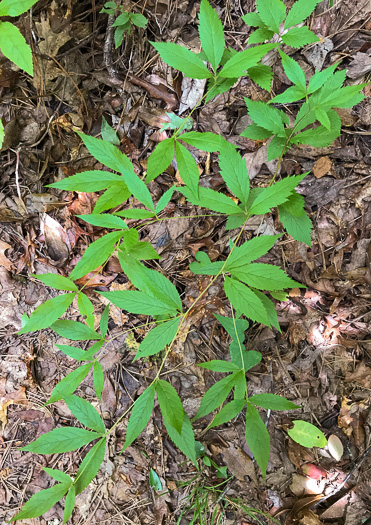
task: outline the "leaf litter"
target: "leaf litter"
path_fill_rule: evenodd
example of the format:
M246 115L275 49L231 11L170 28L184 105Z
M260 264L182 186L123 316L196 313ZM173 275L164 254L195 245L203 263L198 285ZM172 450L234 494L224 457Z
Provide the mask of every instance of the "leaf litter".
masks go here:
M0 189L0 285L2 352L6 377L1 406L4 439L11 446L0 450L6 462L5 497L0 513L1 520L9 520L25 489L27 496L50 485L39 466L30 471L27 456L22 456L16 447L73 418L62 406L49 414L41 410L56 382L74 368L73 362L54 346L65 343L53 333L24 334L19 344L14 332L21 327L21 317L50 296L50 290L28 278L30 272L68 275L87 246L103 232L75 219L78 214L91 213L97 197L93 194L57 192L44 187L53 181L95 167L73 131L79 129L97 136L102 115L117 119L119 140L127 147L137 170L144 167L152 143L168 137L157 134L163 122L169 122L167 112L191 109L202 88L200 80L191 82L185 77L173 83L172 71L155 60L145 63L149 45L134 32L125 40L118 68L124 71L130 58L129 77L118 86L106 72L102 52L107 22L85 2L71 2L66 6L52 3L48 10L40 6L34 11L35 36L40 53L33 85L45 115L38 113L38 102L21 97L13 110L18 129L6 125L6 148L2 150L5 172ZM244 450L243 427L239 418L200 437L209 453L216 456L219 466L226 465L232 478L225 493L265 512L275 507L274 490L285 503L285 522L315 525L334 518L339 524L358 525L367 514L369 456L340 492L335 492L369 445L369 355L370 347L369 282L366 252L370 237L370 189L368 178L371 154L369 98L341 119L346 132L331 146L320 150L305 146L293 148L280 168L283 176L314 170L299 186L314 224L312 251L287 237L260 260L289 268L294 279L307 285L307 290L276 304L283 335L252 325L246 341L250 349L265 349L262 363L248 375L250 394L272 391L300 400L307 419L320 426L337 451L323 455L292 442L286 433L287 417L275 414L266 421L272 434L272 452L266 481L261 492L248 485L256 476L248 450ZM73 520L122 522L126 518L135 523L173 523L185 508L186 490L179 485L196 474L172 445L157 417L158 407L142 437L121 455L126 422L118 427L109 454L94 486L100 494L92 517L90 507L96 500L92 489L78 501ZM179 285L189 306L209 282L205 276L191 277L188 267L198 249L206 247L213 261L225 252L227 237L217 218L198 218L197 208L180 201L172 200L164 212L173 218L180 212L195 217L184 221L168 221L144 228L141 239L150 241L163 256L156 267ZM183 395L190 417L196 413L201 396L216 378L195 364L201 360L225 359L229 342L226 332L213 321L213 312L222 313L223 291L216 286L210 289L184 327L182 337L169 362L174 368L174 385ZM317 9L311 29L320 28L323 41L295 55L312 72L332 64L340 53L345 54L348 79L359 82L371 70L364 23L369 15L365 1L344 2L330 10ZM217 95L209 105L197 112L197 129L219 133L240 146L255 186L266 186L276 167L267 159L267 143L239 137L238 122L246 116L241 96L261 101L267 94L250 79L244 79L227 94ZM118 336L105 360L106 383L102 401L103 416L113 425L124 404L142 387L142 376L153 377L155 372L152 362L131 362L139 342L132 336L119 336L122 325L142 326L143 317L117 312L111 316L110 334ZM176 9L170 2L148 2L144 9L163 41L172 41L181 29L185 44L198 47L193 35L198 2L180 2ZM127 283L112 259L97 274L80 278L78 285L105 290L126 289ZM216 156L198 151L197 163L201 170L201 186L222 188ZM24 76L0 86L7 96L0 111L8 118L9 100L32 87ZM166 497L154 501L149 485L150 468L172 489ZM160 195L171 186L176 167L171 165L150 187L153 195ZM224 7L225 29L233 32L241 14L237 2ZM229 504L223 518L225 523L248 519L241 509ZM249 28L241 24L229 45L244 48ZM76 453L66 453L57 461L74 476ZM316 506L318 498L306 499L306 494L332 494L337 501ZM264 223L271 234L282 231L278 214ZM273 62L275 94L287 82ZM81 388L85 397L93 396L93 380L89 374ZM46 520L62 519L62 509L58 505L44 516ZM16 157L11 149L19 148L20 186L16 179ZM245 231L246 238L263 226L254 222ZM207 483L217 483L215 469L208 468ZM79 312L73 304L70 310L78 320ZM292 483L300 486L299 490L289 488Z

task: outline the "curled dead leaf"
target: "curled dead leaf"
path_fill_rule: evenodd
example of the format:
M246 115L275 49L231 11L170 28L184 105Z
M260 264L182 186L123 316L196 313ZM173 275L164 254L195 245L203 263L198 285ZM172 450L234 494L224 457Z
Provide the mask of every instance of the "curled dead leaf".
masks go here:
M11 261L6 257L5 252L10 249L12 248L9 244L5 242L0 240L0 265L5 267L9 272L13 269L13 265Z

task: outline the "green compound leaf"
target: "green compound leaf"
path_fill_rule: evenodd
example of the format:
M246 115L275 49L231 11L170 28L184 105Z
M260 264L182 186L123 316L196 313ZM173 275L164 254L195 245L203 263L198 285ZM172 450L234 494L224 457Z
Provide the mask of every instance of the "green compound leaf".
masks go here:
M269 101L271 103L279 103L283 104L288 103L295 102L300 100L306 96L306 91L303 91L300 87L296 86L292 86L288 88L284 91L284 92L276 96Z
M214 360L207 362L198 364L200 367L217 372L223 373L234 372L238 371L241 369L239 367L232 363L226 361L218 360Z
M237 400L246 400L247 388L247 383L246 379L245 372L241 372L240 374L236 375L236 381L234 387L234 399Z
M318 107L314 110L317 120L321 123L319 124L323 125L327 130L331 130L331 123L329 118L326 112L322 109Z
M78 387L87 375L92 367L92 363L88 363L81 366L71 372L56 385L52 392L47 404L49 404L60 400L67 396L71 395Z
M146 182L149 182L153 180L167 169L172 162L174 157L174 138L169 138L159 143L148 159L147 170Z
M253 13L248 13L242 16L242 20L248 25L253 27L257 27L263 25L264 25L264 23L261 18L259 14L256 12L251 12Z
M215 79L213 78L208 81L207 89L208 93L205 99L205 104L212 100L216 95L228 92L231 87L239 80L235 78Z
M86 351L79 348L66 345L60 345L56 344L55 346L60 350L66 355L78 361L82 361L86 360L87 361L92 359L94 354L103 346L104 342L105 341L101 340L92 345L90 349Z
M264 24L272 30L277 33L279 32L279 26L283 21L285 17L286 13L286 8L284 3L280 0L256 0L256 7L260 17Z
M28 451L40 454L51 454L68 452L79 449L81 447L100 437L99 433L89 431L84 429L73 427L63 427L52 430L52 431L42 435L37 439L28 445L22 448L23 451Z
M233 56L228 61L223 68L219 75L224 78L237 78L245 75L247 70L252 67L257 65L258 63L268 52L276 47L276 44L263 44L263 45L248 49L237 53Z
M193 464L197 464L195 439L192 425L186 413L184 411L182 428L180 433L171 425L164 415L163 416L164 423L167 431L170 438L179 449L191 460Z
M251 79L262 88L270 92L271 88L271 85L273 77L273 72L272 68L267 65L259 64L258 65L248 69L248 74Z
M196 253L195 258L197 262L193 262L189 265L189 269L195 274L202 275L217 275L222 269L223 265L223 261L219 261L212 263L209 257L205 252L200 251Z
M311 31L305 26L301 27L295 27L291 29L285 34L282 37L282 41L287 45L295 48L299 48L311 43L318 42L320 39Z
M243 225L248 218L246 214L242 213L237 213L239 214L234 214L229 216L226 223L225 227L226 231L227 231L239 228Z
M181 433L184 417L184 411L182 403L175 388L171 384L166 381L158 380L155 385L157 397L160 406L161 412L163 416L171 427L173 427L176 432Z
M281 268L273 265L261 263L252 263L231 271L232 275L236 277L247 285L260 290L265 290L269 291L282 290L289 288L303 287L304 286L289 278L287 275Z
M75 293L71 293L58 296L52 299L46 301L34 310L24 327L18 332L21 334L35 331L50 327L58 318L62 316L67 309L72 303L75 296Z
M110 126L104 116L102 116L101 133L102 139L115 145L118 146L120 145L120 141L117 135L115 130Z
M271 30L266 27L260 27L251 34L248 41L249 45L253 44L262 43L268 40L271 40L274 35L274 31ZM250 77L250 72L249 75Z
M131 229L124 234L123 242L120 247L120 250L127 256L131 259L140 260L158 259L162 258L159 255L149 242L145 241L139 241L139 232L135 229Z
M110 183L109 187L105 193L99 197L95 205L93 212L97 214L109 209L122 205L131 195L131 194L126 185L123 181L121 182Z
M72 514L75 504L76 491L75 486L72 486L69 490L66 497L65 502L64 514L63 521L62 525L65 525L68 521L72 515Z
M285 398L278 395L268 393L266 394L259 394L249 397L249 402L253 403L253 404L266 409L276 410L283 411L291 410L301 408L299 405L296 405Z
M33 76L33 71L32 52L25 39L17 27L9 22L0 22L0 50L6 57L30 75ZM1 10L1 3L0 8Z
M286 178L265 189L259 193L252 203L249 211L250 215L260 215L269 212L271 208L282 204L287 201L290 195L295 188L305 177L309 172L300 175Z
M225 271L232 272L243 267L247 264L259 258L267 253L274 245L277 240L281 235L279 234L274 236L268 235L264 235L251 239L239 247L235 247L228 259L225 269Z
M287 148L286 143L286 139L283 137L274 136L270 142L268 148L267 152L268 156L268 162L277 158L284 154Z
M139 13L130 13L130 19L132 23L136 26L140 28L145 28L148 22L147 18L143 15Z
M233 341L238 341L243 342L245 338L244 332L248 329L249 325L248 321L244 319L238 319L231 317L225 317L220 315L214 314L214 317L220 322L223 327L231 337Z
M144 292L136 291L127 291L122 291L102 292L98 292L105 297L111 302L120 308L129 312L132 313L148 315L158 315L171 314L175 315L177 313L174 307L160 299L152 296Z
M230 190L242 203L246 203L248 199L250 191L250 187L249 176L246 164L246 162L236 150L233 145L223 146L219 156L219 164L221 171L221 175Z
M253 350L247 351L245 349L242 353L243 363L243 368L245 372L246 372L260 363L262 359L262 357L261 353ZM239 352L239 359L238 363L242 362L241 361L241 352Z
M215 10L209 4L208 0L202 0L200 5L199 24L199 33L202 47L206 55L215 72L220 63L224 51L225 45L223 26Z
M284 115L283 112L261 101L253 101L247 98L245 98L246 105L251 118L257 125L262 127L271 131L275 134L284 136L285 132L284 123L283 119Z
M295 25L299 24L309 17L312 12L314 11L316 7L322 0L297 0L294 4L290 10L286 18L285 25L285 29Z
M241 134L241 136L249 138L253 140L263 140L268 138L272 136L272 132L254 123L254 124L249 125Z
M69 291L78 291L78 287L69 279L58 274L54 274L50 273L51 274L40 274L38 275L34 274L30 274L30 276L35 278L42 282L46 285L50 287L54 288L58 290Z
M285 203L278 207L280 219L284 227L290 236L291 235L296 241L303 242L311 248L311 230L313 226L311 220L307 214L303 209L303 214L300 216L293 215L292 213L285 208Z
M154 205L149 191L145 183L132 171L122 171L123 178L129 190L137 200L146 206L151 210L154 211Z
M143 209L135 208L137 209L129 209L120 211L115 213L115 216L138 220L143 219L150 218L154 217L154 213L150 211Z
M98 227L115 229L128 230L128 227L124 221L118 217L114 215L106 214L91 214L89 215L75 215L79 218L83 220L88 223Z
M210 152L214 152L221 151L221 147L229 143L219 135L217 135L211 132L207 132L203 133L194 131L190 131L183 134L179 136L179 139L203 151Z
M322 87L329 78L334 74L335 70L338 65L338 63L336 63L331 66L321 71L317 72L313 75L309 81L308 88L308 94L311 94L315 92Z
M288 429L288 435L296 442L300 444L305 447L310 448L317 447L322 448L327 445L327 440L324 434L320 430L310 423L305 421L297 420L293 420L294 425L292 429Z
M221 406L228 396L234 385L236 381L236 375L241 372L235 372L225 377L221 380L216 383L207 391L202 399L201 403L196 415L193 419L195 420L200 418L212 412Z
M258 410L250 403L248 403L246 409L246 429L245 434L247 443L262 473L263 477L265 477L270 453L270 437L267 429L259 414Z
M56 470L58 469L53 469L45 467L42 467L45 472L54 479L62 483L67 483L71 484L73 483L73 479L68 475L62 471Z
M267 312L268 318L270 325L274 326L281 333L281 329L278 320L277 312L276 311L275 306L271 300L263 293L258 290L255 289L254 292L259 298L262 302ZM273 293L275 292L270 292Z
M99 415L97 411L89 402L84 399L74 395L69 395L64 397L64 400L72 413L83 425L99 433L105 433L105 426L103 421Z
M304 72L299 65L295 60L284 53L280 49L279 52L282 60L282 64L285 72L287 76L291 82L299 87L303 90L305 97L306 87L306 80Z
M155 388L154 384L153 384L145 390L138 398L135 402L127 427L125 443L122 450L124 450L132 444L146 427L150 419L154 404Z
M95 321L94 312L94 307L92 303L85 293L79 293L78 296L78 307L80 312L82 316L86 316L86 320L85 321L91 330L94 330L94 319Z
M109 142L78 132L79 136L83 141L90 154L97 159L100 163L117 172L125 172L129 171L134 173L134 169L132 164L128 157L121 152L118 148Z
M116 243L121 239L123 232L112 232L107 234L90 244L84 253L82 258L77 264L70 275L70 279L77 280L105 263L112 254L115 248Z
M224 287L227 297L236 310L243 313L247 317L252 320L263 324L270 327L267 312L260 298L250 289L239 281L226 277Z
M104 374L102 365L97 361L94 363L93 374L93 381L96 394L98 399L101 400L102 393L104 385Z
M196 79L204 79L213 77L211 73L204 64L202 60L194 53L186 48L174 43L150 42L159 54L162 60L173 68L182 72L185 76Z
M172 186L162 195L158 202L156 206L156 214L158 214L162 211L164 210L164 209L170 201L176 188L175 186Z
M59 483L48 489L43 490L35 494L26 502L21 511L12 518L12 521L29 519L38 517L44 514L56 504L66 494L69 489L70 485L66 483Z
M69 191L92 192L100 191L109 188L114 183L124 183L122 176L120 175L104 171L86 171L72 176L49 185L46 186Z
M118 16L112 25L112 27L117 27L124 26L129 20L129 14L128 12L124 12Z
M172 342L176 334L181 318L179 317L162 323L150 331L140 345L137 353L134 359L134 361L141 358L151 356L156 354L165 348L169 344Z
M20 15L24 13L29 9L35 4L36 4L37 0L20 0L16 2L13 0L2 0L0 3L0 16L8 16L15 17Z
M331 128L329 131L325 126L321 125L311 129L308 129L302 132L297 134L292 140L293 143L305 144L310 145L314 147L325 147L331 145L336 138L340 135L341 125L341 120L338 114L333 110L329 110L327 113L330 122Z
M243 409L246 404L246 399L235 399L223 407L219 413L215 417L211 423L208 428L212 428L223 424L235 418Z
M176 141L176 156L177 164L180 176L185 184L186 184L192 193L198 198L199 192L198 186L200 173L198 167L194 158L190 152L180 143Z
M61 320L54 323L49 327L53 330L59 335L68 339L76 341L80 340L83 341L94 340L101 339L100 335L89 327L82 323L76 321L66 320Z
M97 442L89 451L82 462L76 474L75 483L76 495L81 493L90 483L94 478L99 470L104 458L106 444L106 440L107 439L103 438Z
M142 291L154 298L157 298L167 305L167 309L178 311L182 312L182 303L177 290L175 286L163 275L160 272L149 269L137 261L130 260L121 256L119 251L119 259L123 270L134 285Z
M177 190L184 195L188 201L195 205L209 209L224 214L236 214L241 212L241 211L237 204L230 198L223 194L209 188L199 187L199 195L197 198L188 187L182 187Z

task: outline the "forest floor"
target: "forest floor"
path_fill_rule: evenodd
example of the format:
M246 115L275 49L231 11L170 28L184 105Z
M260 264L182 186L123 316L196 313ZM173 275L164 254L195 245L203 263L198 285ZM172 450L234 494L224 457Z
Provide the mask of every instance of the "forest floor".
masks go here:
M261 364L248 373L249 389L254 393L272 392L289 397L304 408L294 414L319 426L327 436L336 435L345 447L341 457L334 458L327 449L306 449L289 439L285 430L293 417L274 411L267 420L272 446L267 478L263 480L246 447L241 418L202 434L206 420L196 423L196 433L210 458L220 467L226 466L227 478L218 478L216 469L206 466L200 475L170 441L156 407L145 433L120 455L125 436L126 420L111 437L106 457L96 479L78 498L71 522L75 524L205 524L297 523L303 525L362 525L371 515L370 393L371 311L371 88L365 87L366 99L353 109L341 109L342 135L328 148L294 147L286 154L279 176L311 172L298 187L313 223L312 249L285 235L261 261L283 266L291 277L307 286L306 291L292 290L288 302L276 303L282 334L253 323L248 330L246 344L264 355ZM54 346L68 342L49 330L18 336L22 316L58 293L30 277L30 273L59 273L67 277L88 245L104 233L75 217L91 212L99 195L47 189L46 185L86 169L102 169L82 145L76 131L99 136L103 116L118 131L122 149L143 174L149 154L170 132L160 130L170 111L186 116L204 88L204 81L191 81L162 63L149 41L175 41L195 50L201 49L197 31L198 0L143 0L124 4L149 18L147 29L134 28L117 51L110 44L102 1L42 0L16 23L33 47L35 74L31 79L0 58L0 113L7 133L1 154L0 208L0 324L1 335L0 414L0 522L5 524L31 495L51 485L51 480L41 467L50 466L74 474L86 450L47 457L19 451L20 447L57 426L76 423L64 402L43 406L55 384L77 365ZM162 258L152 265L175 283L188 307L207 285L210 277L193 275L188 268L198 250L206 248L212 261L222 255L233 232L225 232L223 218L197 217L202 211L185 203L178 194L165 209L168 216L186 215L194 218L164 221L141 228L141 239L151 242ZM371 70L371 6L367 0L334 0L332 8L324 0L307 23L322 40L293 54L308 76L340 59L349 83L365 82ZM212 314L224 312L223 289L216 284L194 310L185 332L171 354L167 369L190 417L194 416L203 393L216 381L215 374L195 365L206 360L226 358L229 339ZM143 322L111 305L110 335L115 338L101 359L106 378L100 409L108 428L121 416L157 367L156 359L131 361L145 330L139 328L130 336L121 332ZM246 159L253 187L267 185L276 166L267 160L266 144L239 136L249 123L243 97L266 100L272 96L245 77L226 94L219 95L194 113L194 129L220 134L237 146ZM228 46L244 50L250 30L240 16L255 9L253 0L216 0L212 3L222 18ZM93 290L124 290L128 283L115 255L86 288L97 312L102 312L106 301ZM215 156L192 149L199 165L202 185L225 192ZM243 237L283 232L277 213L248 221ZM180 177L173 165L148 186L157 200ZM62 524L64 508L58 503L42 517L23 521L30 524ZM272 93L279 93L290 84L279 61L275 61ZM149 487L150 468L157 472L164 490L158 493ZM95 404L90 375L78 391ZM80 317L76 304L71 305L69 319ZM203 516L192 521L195 507ZM287 105L287 110L295 114L297 106Z

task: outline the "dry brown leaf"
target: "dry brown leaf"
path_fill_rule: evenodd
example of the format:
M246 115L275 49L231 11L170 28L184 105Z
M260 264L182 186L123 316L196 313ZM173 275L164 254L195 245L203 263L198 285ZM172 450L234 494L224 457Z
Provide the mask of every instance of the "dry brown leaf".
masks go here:
M7 423L7 409L9 405L14 404L27 404L27 400L24 387L21 387L17 390L13 392L7 393L6 390L6 378L0 378L0 418L1 428L4 429Z
M348 373L345 378L346 383L353 382L353 381L357 383L362 387L366 389L371 389L371 368L364 363L366 362L361 362L356 368L353 373Z
M342 429L345 435L353 440L356 446L360 448L363 444L365 440L365 433L364 426L368 409L367 403L360 402L358 403L352 403L345 396L342 401L342 405L338 419L338 427Z
M242 448L236 447L232 444L230 444L229 448L223 448L221 452L225 462L228 468L237 479L241 481L246 481L245 476L247 476L253 481L256 486L258 486L258 482L253 461L246 453Z
M323 156L325 157L320 157L315 163L313 167L313 173L316 178L320 178L332 171L332 163L331 159L327 156Z
M66 232L62 226L58 222L48 215L44 214L41 221L41 230L44 235L46 245L49 256L56 266L61 266L68 260L70 249L70 243Z
M11 261L6 257L5 252L5 251L12 248L9 244L5 242L0 240L0 265L5 267L9 272L13 269L13 265Z

